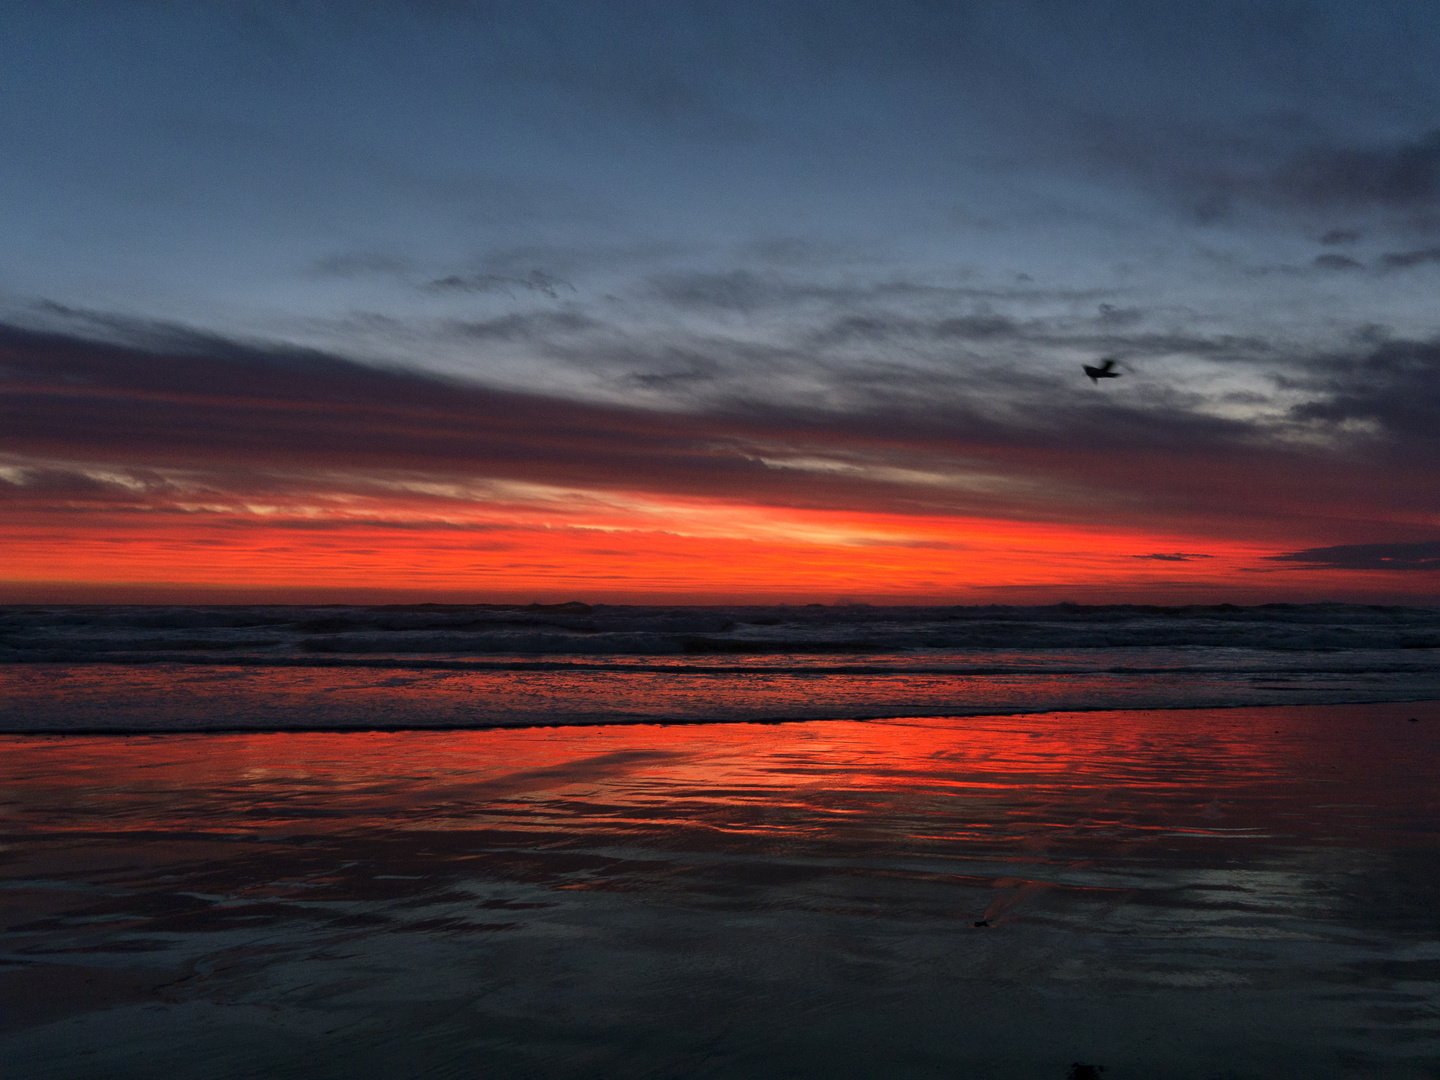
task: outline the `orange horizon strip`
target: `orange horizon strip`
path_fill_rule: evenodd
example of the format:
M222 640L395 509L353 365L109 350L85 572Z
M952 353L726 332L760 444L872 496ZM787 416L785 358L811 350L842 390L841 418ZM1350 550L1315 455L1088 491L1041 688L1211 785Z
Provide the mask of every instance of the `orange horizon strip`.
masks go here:
M1118 595L1166 588L1200 590L1224 600L1228 593L1287 595L1395 585L1393 577L1280 566L1258 575L1260 550L1193 538L980 519L925 519L736 507L733 534L754 530L757 536L696 535L607 524L520 524L464 529L417 522L394 528L359 522L268 521L252 516L201 515L137 520L140 515L86 515L0 529L6 557L0 579L10 585L72 584L222 588L423 590L438 593L523 593L564 599L623 595L652 597L713 596L761 599L859 597L992 599L984 590L1045 588L1111 591ZM1156 561L1134 556L1200 549L1216 557L1187 561Z

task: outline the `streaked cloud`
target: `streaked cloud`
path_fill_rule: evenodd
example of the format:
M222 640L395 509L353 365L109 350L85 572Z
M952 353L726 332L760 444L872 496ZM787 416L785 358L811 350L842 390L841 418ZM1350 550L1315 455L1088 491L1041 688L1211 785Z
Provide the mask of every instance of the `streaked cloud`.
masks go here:
M1383 543L1338 545L1308 549L1265 557L1272 561L1302 564L1307 567L1335 570L1374 570L1393 571L1440 570L1440 540L1413 543Z
M1440 24L1422 3L1223 6L750 2L708 6L562 3L299 6L255 0L242 5L44 5L17 12L0 44L0 184L7 243L0 267L0 495L39 566L83 532L95 567L130 558L105 533L222 547L243 532L247 572L264 572L267 543L294 569L343 550L401 551L453 583L466 539L504 532L520 564L584 578L590 533L627 538L634 564L605 563L604 576L672 588L708 557L769 567L810 559L851 595L850 567L922 590L1003 570L1005 587L1050 588L1047 565L1094 590L1162 580L1239 582L1246 566L1292 590L1399 577L1363 557L1351 567L1289 556L1377 544L1427 544L1435 533L1440 377L1432 285L1440 235ZM1122 377L1095 385L1080 370L1116 356ZM155 551L134 555L146 575L167 565ZM426 536L450 554L427 563Z

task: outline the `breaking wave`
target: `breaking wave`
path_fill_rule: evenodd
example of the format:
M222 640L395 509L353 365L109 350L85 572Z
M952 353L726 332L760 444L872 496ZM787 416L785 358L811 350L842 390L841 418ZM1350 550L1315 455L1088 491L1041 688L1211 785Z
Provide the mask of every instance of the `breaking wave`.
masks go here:
M1202 649L1339 652L1440 649L1440 609L1336 604L1158 607L1137 605L1014 607L889 607L851 606L650 607L570 603L554 605L264 606L167 607L155 606L13 606L0 609L0 662L176 662L321 664L331 658L357 664L386 657L456 661L468 657L731 657L764 658L891 654L906 657L1044 650Z
M1053 605L1046 607L647 607L569 605L507 605L143 607L16 606L0 609L0 732L58 733L406 728L948 716L1030 712L1440 700L1440 610L1331 604L1183 607Z

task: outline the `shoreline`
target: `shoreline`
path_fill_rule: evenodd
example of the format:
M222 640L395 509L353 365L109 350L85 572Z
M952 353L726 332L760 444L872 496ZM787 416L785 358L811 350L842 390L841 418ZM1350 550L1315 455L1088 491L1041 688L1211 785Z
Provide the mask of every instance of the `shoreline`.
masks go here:
M1393 706L1400 712L1403 706L1440 705L1440 697L1293 703L1233 703L1122 707L1105 706L928 713L899 713L851 716L742 718L618 718L613 720L519 721L509 723L267 726L177 727L120 730L112 728L28 729L0 730L0 741L10 738L32 738L105 737L124 738L170 736L222 736L279 734L397 734L409 732L447 733L636 727L682 727L765 726L834 723L880 723L904 720L989 719L1099 713L1165 713L1214 711L1324 709Z

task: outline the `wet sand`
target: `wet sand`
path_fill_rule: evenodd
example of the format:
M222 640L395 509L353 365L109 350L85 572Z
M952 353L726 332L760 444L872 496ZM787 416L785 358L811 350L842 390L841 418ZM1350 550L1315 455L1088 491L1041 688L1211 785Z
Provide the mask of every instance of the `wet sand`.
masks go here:
M1105 1077L1431 1077L1440 1048L1440 702L666 727L637 726L471 731L2 738L0 1059L24 1077L533 1077L1064 1077L1074 1060L1106 1065Z

